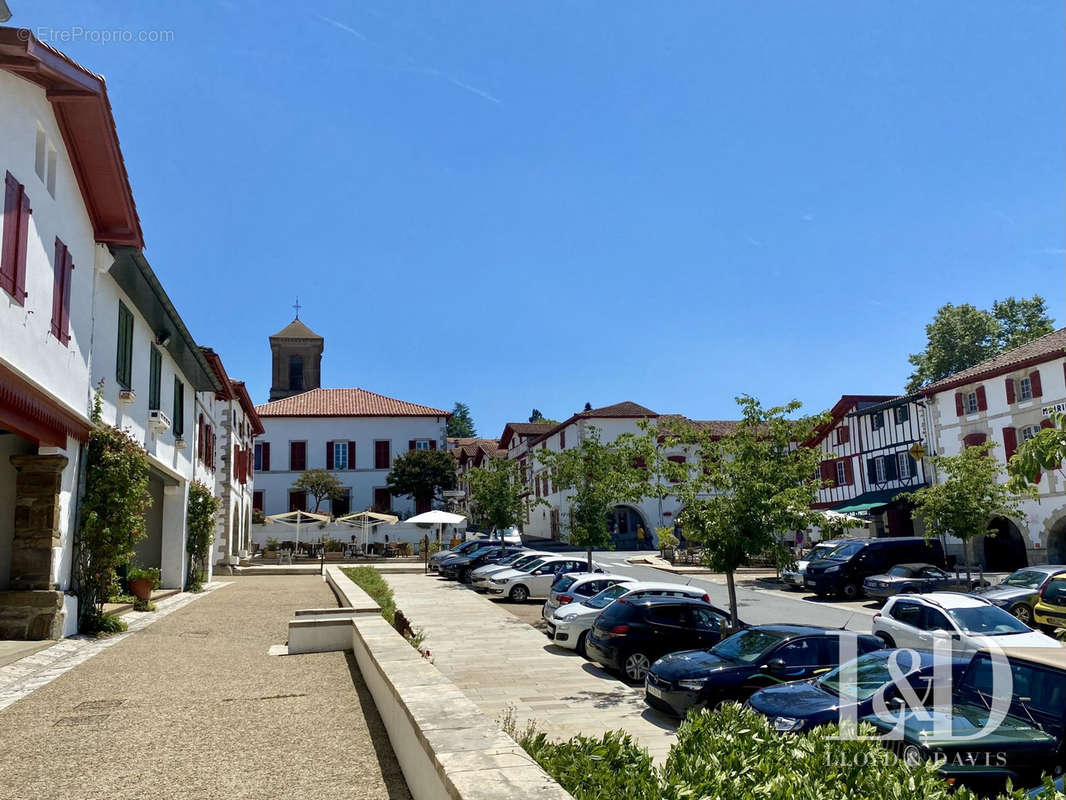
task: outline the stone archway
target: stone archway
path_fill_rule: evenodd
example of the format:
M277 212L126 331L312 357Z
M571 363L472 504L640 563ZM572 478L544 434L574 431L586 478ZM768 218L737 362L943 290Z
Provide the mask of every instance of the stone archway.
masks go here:
M642 514L634 507L627 505L617 505L608 512L608 529L611 534L615 548L619 550L632 550L651 549L653 545L653 534ZM638 534L638 528L642 528L644 533L642 541Z
M1015 523L1005 517L999 517L989 521L988 530L996 534L982 537L985 569L992 571L1011 571L1028 566L1028 559L1025 539Z
M1055 522L1048 532L1046 543L1046 551L1049 564L1066 564L1066 515Z

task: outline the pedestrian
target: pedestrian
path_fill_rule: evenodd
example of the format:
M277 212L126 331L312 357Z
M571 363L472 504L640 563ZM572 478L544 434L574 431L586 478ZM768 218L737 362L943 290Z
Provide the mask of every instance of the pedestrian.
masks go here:
M637 530L638 549L644 549L645 543L645 533L644 529L642 525L638 525Z

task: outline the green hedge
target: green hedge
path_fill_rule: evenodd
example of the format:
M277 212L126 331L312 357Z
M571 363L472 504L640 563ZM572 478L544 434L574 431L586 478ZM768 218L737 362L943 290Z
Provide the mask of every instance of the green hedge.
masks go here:
M372 567L365 566L342 568L343 572L372 598L381 608L382 616L390 625L394 623L396 607L392 589L378 571Z
M577 800L761 800L975 800L975 795L964 788L952 792L930 764L910 768L875 741L835 740L836 726L825 726L805 735L783 735L771 729L766 718L731 704L718 711L690 714L678 731L677 739L663 767L656 767L644 749L636 745L626 732L611 731L598 738L579 736L565 742L551 742L541 733L530 730L517 737L523 748ZM1019 790L1000 799L1022 800L1026 793ZM1047 800L1066 798L1062 793L1047 793Z

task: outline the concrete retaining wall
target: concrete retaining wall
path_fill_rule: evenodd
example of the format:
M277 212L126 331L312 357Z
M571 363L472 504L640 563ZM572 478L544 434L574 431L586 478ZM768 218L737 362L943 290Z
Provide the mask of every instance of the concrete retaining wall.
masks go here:
M329 610L301 615L293 624L321 620L332 640L337 625L344 626L348 633L347 646L351 648L384 723L406 781L415 800L573 800L569 795L506 734L443 674L432 665L381 617L379 607L337 567L327 567L326 578L345 610Z

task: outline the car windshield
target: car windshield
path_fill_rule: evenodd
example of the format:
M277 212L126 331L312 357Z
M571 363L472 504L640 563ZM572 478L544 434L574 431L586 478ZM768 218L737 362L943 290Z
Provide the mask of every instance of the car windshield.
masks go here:
M874 652L860 657L831 671L816 681L817 686L836 696L864 702L874 696L881 687L896 680L889 666L890 659L886 654ZM903 675L910 675L921 665L917 652L904 650L900 652L898 667Z
M1036 570L1022 569L1016 571L1003 580L1000 585L1031 589L1037 589L1041 586L1047 574Z
M604 590L582 603L587 607L596 609L600 609L604 608L616 599L629 591L628 587L624 584L617 584Z
M530 572L542 565L546 559L542 557L538 557L533 560L520 566L516 565L514 569L524 572Z
M911 568L902 566L894 566L887 573L889 576L910 577L914 571Z
M995 606L988 605L970 608L945 609L946 613L963 632L976 635L997 636L1023 633L1027 633L1032 630L1011 614Z
M824 558L841 561L849 559L861 550L865 544L858 542L851 542L842 544L832 551L824 556Z
M529 557L521 551L517 551L506 556L496 563L500 565L512 564L523 558Z
M711 648L709 652L724 659L743 664L751 664L758 660L769 650L788 637L784 632L754 628L741 631L727 638Z

